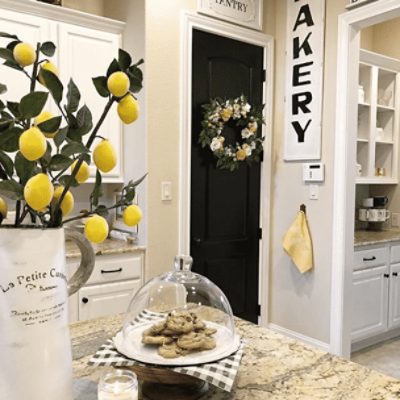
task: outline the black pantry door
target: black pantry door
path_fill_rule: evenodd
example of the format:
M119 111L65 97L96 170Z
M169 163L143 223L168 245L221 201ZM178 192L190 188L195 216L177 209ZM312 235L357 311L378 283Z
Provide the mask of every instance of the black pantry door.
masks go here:
M192 145L191 178L191 254L194 260L193 270L206 276L219 286L228 297L235 315L257 323L258 312L260 187L260 164L242 165L238 171L232 172L216 169L215 160L209 149L201 147L197 142L201 128L202 110L201 105L209 102L212 97L235 98L243 94L247 97L250 104L262 105L263 65L263 48L194 29L193 36L192 80ZM240 132L232 127L225 126L223 133L227 142L234 144Z

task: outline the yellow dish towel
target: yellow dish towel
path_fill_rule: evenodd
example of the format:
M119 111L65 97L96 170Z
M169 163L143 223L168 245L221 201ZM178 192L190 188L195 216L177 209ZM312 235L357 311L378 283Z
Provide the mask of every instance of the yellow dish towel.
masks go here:
M313 252L312 243L309 230L305 213L299 210L294 221L286 233L283 239L283 247L301 273L303 273L313 268Z

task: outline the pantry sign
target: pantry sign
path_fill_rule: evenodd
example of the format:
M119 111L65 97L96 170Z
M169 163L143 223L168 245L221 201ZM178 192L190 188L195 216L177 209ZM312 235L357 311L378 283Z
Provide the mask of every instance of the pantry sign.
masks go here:
M198 12L204 14L220 19L259 30L262 30L262 8L263 0L198 0Z
M317 160L321 158L322 103L323 87L324 36L325 14L325 0L287 0L287 33L286 56L286 79L285 104L285 134L284 159L288 161L297 160Z

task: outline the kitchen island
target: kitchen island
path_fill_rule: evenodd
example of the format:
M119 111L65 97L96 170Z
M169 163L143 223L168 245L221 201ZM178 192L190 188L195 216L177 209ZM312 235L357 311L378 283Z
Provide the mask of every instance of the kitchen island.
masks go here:
M301 343L295 340L245 321L237 320L238 331L246 340L246 347L234 388L230 394L212 386L203 399L223 400L228 399L241 399L264 400L268 399L291 400L341 399L350 400L394 400L400 398L400 381L354 363ZM96 384L103 369L87 366L88 360L105 341L122 328L123 316L117 315L78 323L71 325L71 334L74 360L73 364L75 380L76 400L96 400Z

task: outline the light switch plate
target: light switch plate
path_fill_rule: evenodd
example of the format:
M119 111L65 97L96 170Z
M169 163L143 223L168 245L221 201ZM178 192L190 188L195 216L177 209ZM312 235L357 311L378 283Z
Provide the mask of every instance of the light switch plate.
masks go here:
M172 182L168 181L163 181L161 184L161 200L164 201L171 201L172 199Z

